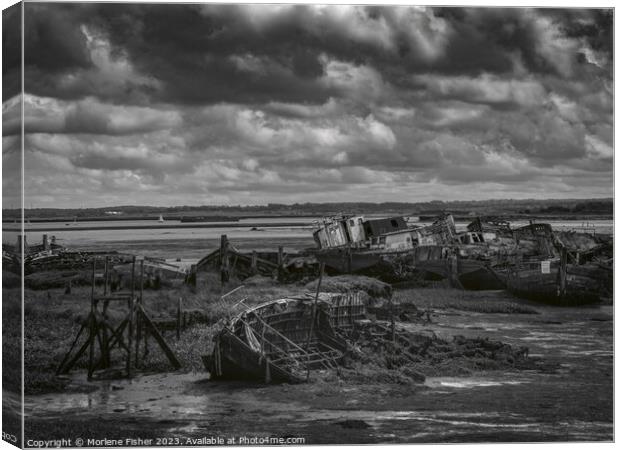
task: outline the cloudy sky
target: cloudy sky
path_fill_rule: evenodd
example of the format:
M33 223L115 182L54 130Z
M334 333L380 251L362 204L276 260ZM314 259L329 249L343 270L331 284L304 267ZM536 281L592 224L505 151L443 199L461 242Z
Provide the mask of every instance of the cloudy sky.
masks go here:
M613 193L613 109L612 12L608 10L489 9L290 5L25 4L25 128L26 206L78 207L129 204L172 205L289 203L311 201L422 201L434 199L611 197ZM19 150L19 59L5 58L3 84L3 185L5 190L19 180L14 158ZM5 37L19 31L4 14Z

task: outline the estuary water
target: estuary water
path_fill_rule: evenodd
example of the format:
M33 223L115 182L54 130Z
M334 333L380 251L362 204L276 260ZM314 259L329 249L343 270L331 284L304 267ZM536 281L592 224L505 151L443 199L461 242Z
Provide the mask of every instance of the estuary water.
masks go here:
M76 250L114 250L130 252L169 259L197 259L218 247L221 234L225 234L235 246L242 249L273 250L282 244L287 252L315 246L311 233L319 224L320 217L276 217L265 218L242 219L237 222L222 222L182 223L177 220L171 220L161 223L155 220L88 222L49 222L29 223L25 225L27 242L32 244L41 242L42 235L55 236L57 243ZM556 230L570 230L609 234L613 234L613 220L559 220L547 222ZM3 223L3 243L15 244L17 240L19 224ZM467 222L457 222L457 230L462 231L466 229ZM423 226L430 222L419 222L413 216L409 223ZM513 228L526 225L526 221L510 222Z

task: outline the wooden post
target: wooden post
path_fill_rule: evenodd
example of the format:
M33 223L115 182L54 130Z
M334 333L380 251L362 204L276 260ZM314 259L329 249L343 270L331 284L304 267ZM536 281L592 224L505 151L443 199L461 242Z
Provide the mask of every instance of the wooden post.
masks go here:
M283 261L284 255L282 246L278 246L277 266L278 264L277 271L277 277L279 281L281 278L283 265Z
M141 260L140 277L140 288L139 303L142 304L143 296L144 276L144 259Z
M105 257L104 268L104 296L107 296L108 292L108 271L109 257L107 256Z
M109 353L109 346L108 331L106 327L107 319L107 309L109 305L109 300L104 300L102 308L102 322L101 331L102 335L101 350L101 362L102 368L108 368L110 360ZM104 260L104 297L108 296L109 272L109 256L106 256Z
M349 245L346 250L347 264L347 273L351 274L352 272L352 253L351 248Z
M139 350L141 339L142 333L142 329L141 316L136 314L136 336L134 358L134 364L137 369L139 365ZM140 292L138 300L138 304L142 306L143 300L144 272L144 257L140 263Z
M446 261L449 280L452 287L456 287L455 274L456 271L455 256L451 254Z
M177 305L177 321L176 332L177 340L180 340L181 328L181 317L182 313L181 304L182 300L180 296Z
M254 249L252 252L251 266L251 270L252 274L256 274L257 272L257 253Z
M319 278L317 284L317 288L314 302L312 308L312 317L306 345L305 351L308 352L313 330L314 326L314 323L316 319L316 312L320 290L321 285L324 271L325 263L321 262L320 265L320 269ZM309 379L310 373L309 364L307 370L307 380Z
M88 373L87 377L89 381L92 379L94 368L94 355L95 335L96 331L95 314L95 284L96 262L96 256L93 259L92 273L91 284L91 305L90 312L88 320L89 332L89 356Z
M228 241L226 235L221 235L220 248L220 260L221 280L222 288L229 281L228 264Z
M560 298L564 297L566 293L566 285L567 263L567 251L565 247L561 247L561 254L559 272L559 292Z
M394 304L393 299L390 295L390 316L391 332L391 336L392 342L395 342L395 330L394 309Z
M136 257L133 255L132 262L131 285L131 295L128 301L128 307L129 311L128 320L128 328L127 357L126 364L127 376L131 377L132 370L131 365L132 358L133 332L134 332L133 327L134 316L133 312L134 308L135 286L135 269Z
M107 322L107 311L109 304L109 300L104 300L102 310L102 319L103 321L101 329L102 331L102 362L103 368L109 368L110 362L110 357L109 340L108 331L106 326Z
M149 353L148 341L148 337L149 333L148 328L145 328L144 331L143 336L144 334L144 349L143 358L145 358Z

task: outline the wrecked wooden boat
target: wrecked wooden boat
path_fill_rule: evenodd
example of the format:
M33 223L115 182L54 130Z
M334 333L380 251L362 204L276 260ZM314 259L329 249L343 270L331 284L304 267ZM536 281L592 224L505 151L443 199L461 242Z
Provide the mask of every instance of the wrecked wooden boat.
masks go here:
M605 298L611 298L613 291L613 270L608 266L598 263L586 263L582 264L568 263L560 258L553 259L536 259L512 263L501 269L497 267L496 271L499 277L504 279L508 290L516 296L536 301L560 305L575 305L599 302Z
M311 370L336 368L347 349L347 342L334 331L334 326L345 325L362 316L364 306L359 296L348 294L320 294L315 308L315 295L308 294L295 297L273 300L247 309L233 318L230 322L214 339L214 349L212 355L203 357L206 368L212 378L264 380L266 382L304 382L308 377Z
M333 274L352 273L373 276L388 282L401 282L422 275L430 280L448 279L452 285L469 289L502 289L505 285L488 267L490 262L488 258L468 257L468 252L462 251L467 247L476 247L478 253L489 253L488 245L484 245L483 234L472 231L457 233L453 217L449 214L436 218L432 224L422 227L410 227L402 217L366 220L361 216L340 216L323 219L313 234L317 248L311 251L318 261L325 263L328 272ZM495 237L495 233L487 232L487 238Z

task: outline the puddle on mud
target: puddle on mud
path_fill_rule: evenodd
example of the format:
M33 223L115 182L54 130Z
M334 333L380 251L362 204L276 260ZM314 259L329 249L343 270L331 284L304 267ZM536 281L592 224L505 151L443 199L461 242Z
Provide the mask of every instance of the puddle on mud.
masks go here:
M450 388L457 388L462 389L483 387L490 387L508 385L517 385L530 382L527 380L492 380L488 378L479 378L471 377L473 378L453 377L430 377L426 379L425 385L431 388L439 387Z

